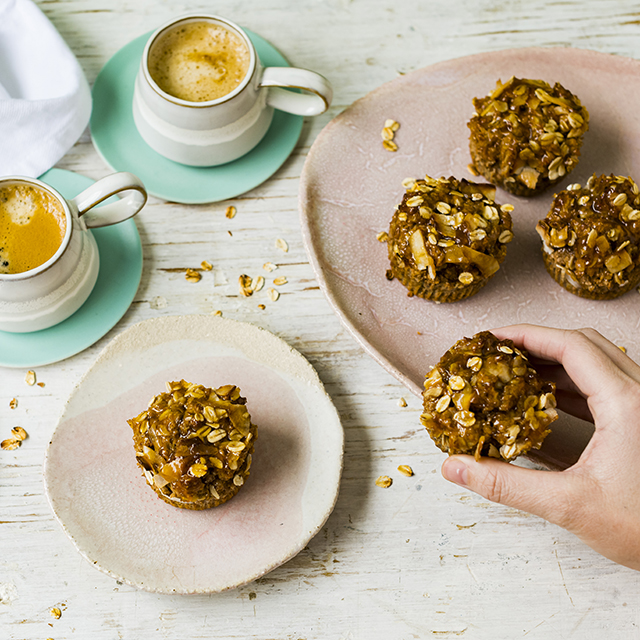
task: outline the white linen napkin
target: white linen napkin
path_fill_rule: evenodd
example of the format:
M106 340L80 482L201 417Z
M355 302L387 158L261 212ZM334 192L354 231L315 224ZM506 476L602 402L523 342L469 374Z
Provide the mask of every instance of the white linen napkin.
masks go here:
M87 126L91 111L91 95L87 81L77 60L55 28L31 0L0 0L0 176L17 174L36 177L52 167L76 142Z

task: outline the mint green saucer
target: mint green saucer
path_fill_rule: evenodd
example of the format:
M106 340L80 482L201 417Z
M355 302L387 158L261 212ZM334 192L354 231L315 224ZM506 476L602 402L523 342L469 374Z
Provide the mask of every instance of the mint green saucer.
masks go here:
M84 350L105 335L124 315L134 298L142 275L142 249L139 235L134 220L130 219L116 225L91 230L97 243L100 257L100 270L96 284L90 296L81 308L66 320L50 328L35 332L18 334L0 331L0 366L30 368L60 361ZM74 197L95 182L84 176L60 169L51 169L39 178L52 186L67 198Z
M302 130L303 118L275 110L272 123L265 137L251 152L231 163L214 167L191 167L171 161L158 154L145 143L135 127L132 110L134 84L144 47L152 32L137 38L118 51L105 65L96 79L93 89L93 109L90 122L93 144L106 163L115 171L129 171L141 178L149 194L174 202L193 204L215 202L235 197L252 189L271 177L285 161L294 149ZM269 43L259 36L246 30L264 66L289 66L287 60Z

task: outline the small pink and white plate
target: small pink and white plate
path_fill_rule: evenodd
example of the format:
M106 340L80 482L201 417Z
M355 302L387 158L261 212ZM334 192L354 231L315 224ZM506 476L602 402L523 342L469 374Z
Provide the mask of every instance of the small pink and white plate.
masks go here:
M326 522L336 502L342 467L344 436L338 414L314 369L302 355L272 334L252 325L210 316L161 317L138 323L115 338L104 350L71 395L46 453L44 467L45 490L56 518L79 552L93 565L114 578L141 589L159 593L204 594L235 588L258 578L296 555ZM231 501L214 509L199 511L181 510L163 502L149 489L136 463L130 426L125 421L142 411L154 395L163 391L166 381L182 379L212 387L233 383L240 387L259 431L251 474L242 490Z

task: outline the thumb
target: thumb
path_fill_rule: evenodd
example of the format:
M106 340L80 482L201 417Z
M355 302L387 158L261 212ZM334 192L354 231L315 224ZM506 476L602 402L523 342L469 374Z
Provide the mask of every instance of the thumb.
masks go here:
M456 484L466 487L491 501L531 513L566 528L570 528L570 522L575 512L575 489L573 476L564 472L553 472L530 470L491 458L483 458L477 462L472 456L462 455L447 457L442 466L442 474L444 478Z

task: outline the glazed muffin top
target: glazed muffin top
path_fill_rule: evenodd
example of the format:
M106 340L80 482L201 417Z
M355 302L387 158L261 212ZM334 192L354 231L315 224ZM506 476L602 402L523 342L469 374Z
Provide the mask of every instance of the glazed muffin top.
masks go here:
M640 188L630 177L610 175L597 176L593 175L584 187L579 184L570 185L567 189L557 194L546 218L538 223L536 229L542 239L545 251L553 256L554 261L565 269L578 286L589 288L614 289L624 285L630 273L640 267Z
M487 455L509 460L540 446L549 431L547 426L557 418L555 392L555 384L542 380L531 364L525 351L518 349L511 340L499 340L491 332L483 331L470 338L462 338L450 348L426 377L423 394L424 408L421 421L438 447L449 454Z
M252 422L246 406L246 400L236 385L227 385L214 389L181 380L167 383L167 391L155 396L146 410L128 422L132 429L137 461L143 469L148 482L164 499L178 505L203 502L213 506L231 497L243 483L251 463L254 442L257 437L257 428Z
M476 111L468 124L471 134L470 141L475 168L487 179L518 195L531 195L545 189L571 171L577 163L582 139L588 128L589 118L588 111L581 104L579 99L558 82L552 87L545 81L511 77L506 83L498 81L495 89L487 96L472 100Z
M506 244L512 240L511 205L498 205L494 202L495 188L491 185L484 185L457 179L452 177L436 179L426 176L424 180L407 179L404 183L406 191L392 218L388 239L392 268L395 257L432 280L443 277L456 281L462 278L490 277L496 272L506 253Z

